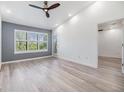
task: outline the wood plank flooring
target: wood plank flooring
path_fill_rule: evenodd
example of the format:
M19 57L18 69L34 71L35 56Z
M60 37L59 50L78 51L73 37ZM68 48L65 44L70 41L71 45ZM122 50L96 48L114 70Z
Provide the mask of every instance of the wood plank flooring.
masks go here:
M39 92L45 91L50 92L48 91L55 92L60 92L60 91L64 92L64 91L68 92L75 91L75 92L80 91L103 91L101 92L108 91L124 91L124 76L121 72L121 61L120 59L108 58L104 58L100 57L99 60L99 67L96 69L85 66L78 64L74 63L64 60L52 57L51 58L41 59L17 63L8 64L4 64L2 67L2 71L0 73L0 91L2 91L7 92L5 91L14 92L14 91L18 92L22 91L20 92L26 91L24 92L29 92L34 91L32 92L41 91Z

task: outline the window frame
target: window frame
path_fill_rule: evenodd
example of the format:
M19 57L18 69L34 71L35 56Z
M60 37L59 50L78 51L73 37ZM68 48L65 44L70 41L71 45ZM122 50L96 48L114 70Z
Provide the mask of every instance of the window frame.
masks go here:
M48 33L43 32L39 32L31 31L21 30L15 29L14 32L14 54L18 54L29 53L33 53L46 52L48 51ZM26 34L31 33L36 33L37 35L37 39L38 37L38 34L47 34L47 41L39 41L38 38L37 41L32 41L27 39L27 35L26 37L26 40L22 40L28 44L28 42L37 42L37 50L28 50L28 47L27 50L23 51L16 51L16 42L20 42L16 40L16 33L17 31L22 32L26 32ZM39 42L46 42L47 44L47 48L42 50L39 49ZM27 44L26 47L28 46Z

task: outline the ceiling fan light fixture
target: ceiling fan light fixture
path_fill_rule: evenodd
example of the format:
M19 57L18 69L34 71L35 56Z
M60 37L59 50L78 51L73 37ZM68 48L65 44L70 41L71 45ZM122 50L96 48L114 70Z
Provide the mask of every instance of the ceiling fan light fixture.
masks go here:
M45 9L43 10L46 12L49 10Z

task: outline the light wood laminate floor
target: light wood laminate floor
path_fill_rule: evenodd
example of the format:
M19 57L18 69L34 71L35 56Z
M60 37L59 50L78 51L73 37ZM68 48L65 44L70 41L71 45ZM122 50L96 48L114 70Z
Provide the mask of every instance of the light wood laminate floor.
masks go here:
M41 59L17 63L8 64L4 64L2 67L2 71L0 73L0 91L8 91L12 92L15 91L19 91L23 92L23 91L27 92L34 91L47 91L47 92L51 91L55 91L59 92L60 91L67 91L65 92L72 91L124 91L124 76L121 72L121 61L120 59L108 58L104 58L100 57L99 60L99 67L96 69L85 66L67 61L65 60L59 59L52 57L51 58Z

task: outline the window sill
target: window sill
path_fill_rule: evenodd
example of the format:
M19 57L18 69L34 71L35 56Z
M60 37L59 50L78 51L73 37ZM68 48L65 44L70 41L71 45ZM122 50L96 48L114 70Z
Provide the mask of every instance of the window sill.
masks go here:
M28 51L18 52L14 52L14 54L21 54L32 53L36 53L43 52L47 52L49 50L43 50L41 51Z

